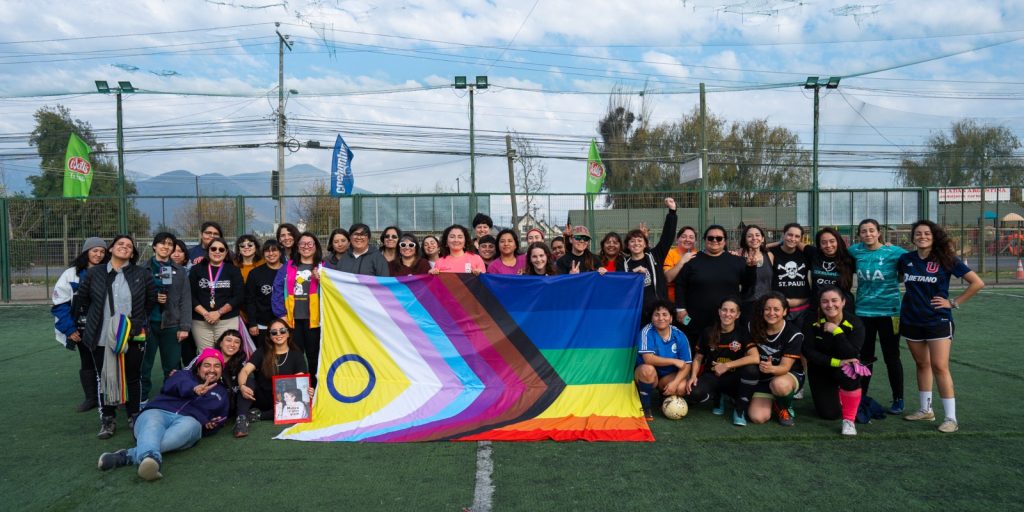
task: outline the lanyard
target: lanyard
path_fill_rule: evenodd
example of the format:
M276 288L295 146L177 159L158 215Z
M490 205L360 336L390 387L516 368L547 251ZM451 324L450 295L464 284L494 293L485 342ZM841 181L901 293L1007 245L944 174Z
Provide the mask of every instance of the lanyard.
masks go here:
M210 307L211 309L215 307L215 294L216 284L224 268L224 264L222 263L217 272L215 277L212 272L212 266L208 264L209 290L210 288Z

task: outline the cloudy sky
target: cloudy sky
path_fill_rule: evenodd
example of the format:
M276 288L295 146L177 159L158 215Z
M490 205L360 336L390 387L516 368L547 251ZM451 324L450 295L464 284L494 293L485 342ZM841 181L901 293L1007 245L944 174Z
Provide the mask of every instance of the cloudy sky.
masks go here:
M490 156L504 152L504 132L514 130L533 140L547 168L551 192L582 192L586 147L615 87L634 93L646 89L654 123L674 121L698 104L698 83L707 83L709 110L729 120L765 119L795 131L809 149L812 138L812 93L800 87L808 76L843 76L840 89L821 93L822 185L837 187L892 186L894 156L918 150L929 135L964 117L1009 127L1020 136L1024 122L1020 57L1024 35L1024 3L1018 1L904 0L855 5L845 1L679 0L622 2L530 0L507 1L181 0L8 2L0 26L0 162L9 181L21 181L39 170L27 141L34 110L60 103L96 129L102 141L114 148L115 98L95 92L94 80L129 80L140 92L124 96L128 172L150 176L176 169L231 175L276 167L274 112L277 103L278 35L287 34L294 46L284 57L287 98L288 138L331 146L338 132L355 148L356 185L378 193L466 189L469 175L468 94L450 87L454 75L488 75L491 87L475 95L478 191L508 191L506 160ZM287 166L305 163L329 170L330 150L302 149L287 155Z

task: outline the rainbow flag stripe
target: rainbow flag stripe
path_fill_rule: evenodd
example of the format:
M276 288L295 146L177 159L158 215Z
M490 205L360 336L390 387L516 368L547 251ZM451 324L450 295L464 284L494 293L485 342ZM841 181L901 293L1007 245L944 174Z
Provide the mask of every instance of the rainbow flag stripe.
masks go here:
M322 341L313 422L296 425L278 435L280 440L385 442L507 440L654 441L642 414L631 376L635 359L634 343L642 300L642 279L639 275L621 274L544 277L454 274L389 278L352 275L325 269L321 270Z

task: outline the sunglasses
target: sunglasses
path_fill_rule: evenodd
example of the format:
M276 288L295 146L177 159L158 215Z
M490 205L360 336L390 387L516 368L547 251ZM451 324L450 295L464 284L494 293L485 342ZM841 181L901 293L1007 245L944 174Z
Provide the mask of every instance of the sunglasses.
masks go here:
M724 236L707 236L706 235L705 240L709 242L722 242L726 239L725 238Z
M244 243L239 245L240 248L244 248L246 249L255 247L255 244L249 243Z
M227 252L227 249L224 247L214 247L212 246L208 248L209 252L214 253L218 253Z
M583 235L575 235L574 237L573 235L573 240L578 241L585 242L589 242L591 239L591 237Z
M397 235L393 234L388 234L383 236L384 239L395 240L399 238Z
M283 335L288 334L288 330L286 328L283 328L279 329L272 329L268 331L271 336Z
M403 242L399 244L400 249L401 248L415 248L417 244L410 242Z

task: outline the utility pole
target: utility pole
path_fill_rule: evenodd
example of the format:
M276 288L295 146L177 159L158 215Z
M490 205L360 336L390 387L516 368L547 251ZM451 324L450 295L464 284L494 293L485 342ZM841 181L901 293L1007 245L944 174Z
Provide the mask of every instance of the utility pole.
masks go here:
M277 115L277 161L279 188L278 209L279 207L278 218L279 225L285 222L285 205L284 207L285 183L284 152L285 123L284 104L284 48L287 47L291 52L292 46L287 35L282 35L276 28L275 31L279 38L279 77L278 93L279 99ZM276 21L275 26L280 28L280 23Z
M700 132L701 158L700 166L701 172L699 198L699 216L698 223L702 231L709 222L709 207L707 186L708 172L708 157L706 132L707 128L707 115L705 85L702 81L699 85L700 118L701 128Z
M517 202L514 178L514 160L516 156L516 151L512 148L511 135L507 133L505 138L506 144L507 160L512 212L512 229L516 229L518 220Z

